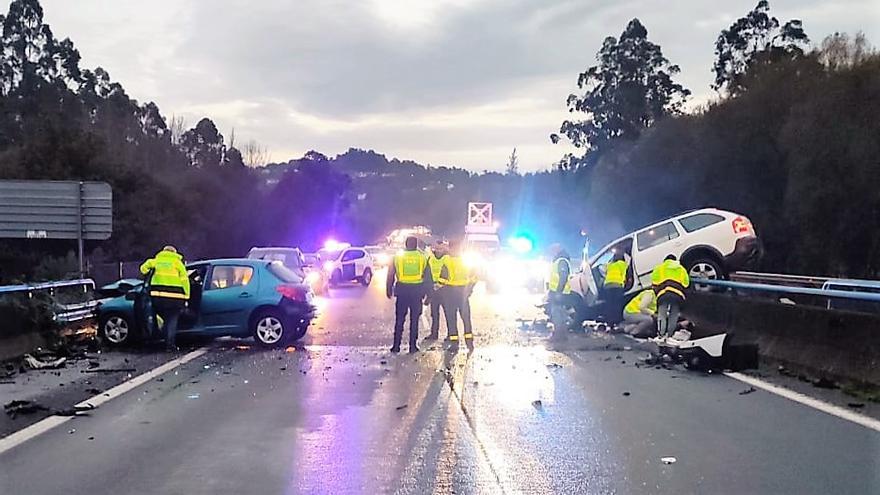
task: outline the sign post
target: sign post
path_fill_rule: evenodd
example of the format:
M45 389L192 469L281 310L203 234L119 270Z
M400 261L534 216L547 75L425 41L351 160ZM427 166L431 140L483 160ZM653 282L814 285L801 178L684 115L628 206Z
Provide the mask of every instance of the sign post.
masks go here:
M25 239L49 239L76 240L80 273L84 271L84 241L89 240L106 240L112 235L112 191L108 183L102 182L70 181L22 181L0 180L0 238Z

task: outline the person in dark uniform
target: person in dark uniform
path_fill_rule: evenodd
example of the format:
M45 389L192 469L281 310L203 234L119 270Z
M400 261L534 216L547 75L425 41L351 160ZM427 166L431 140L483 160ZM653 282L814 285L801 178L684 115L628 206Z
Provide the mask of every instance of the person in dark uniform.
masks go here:
M434 244L428 256L428 263L431 270L433 286L428 299L429 299L431 322L431 330L429 335L425 340L436 340L439 338L440 316L440 310L443 303L443 296L445 292L440 284L440 276L446 255L446 247L443 242L438 240ZM447 334L449 333L447 327Z
M443 259L444 261L439 279L444 294L443 307L447 323L448 340L451 349L457 349L459 342L457 323L458 316L460 315L463 323L464 331L464 339L469 350L474 351L473 333L470 310L469 298L476 282L476 277L465 263L462 257L460 241L452 241L450 245L449 253Z
M400 352L400 348L405 320L408 313L410 322L409 345L409 353L418 352L417 342L422 303L433 283L430 268L426 257L417 248L419 243L415 237L408 237L405 241L405 251L395 256L389 268L386 283L386 294L389 299L396 295L394 335L394 339L391 352L396 353Z

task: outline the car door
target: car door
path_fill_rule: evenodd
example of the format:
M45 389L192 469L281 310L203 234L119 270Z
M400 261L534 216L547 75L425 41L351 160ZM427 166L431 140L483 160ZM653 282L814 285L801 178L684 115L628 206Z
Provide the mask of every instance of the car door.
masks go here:
M217 334L229 334L246 332L247 319L255 302L259 283L257 272L253 266L228 264L212 265L204 285L201 304L201 316L205 332Z
M345 280L352 280L358 276L357 267L357 261L363 258L363 252L356 249L348 249L343 254L341 258L343 278Z
M664 258L670 254L680 255L682 242L681 234L673 222L669 221L643 230L636 233L636 240L633 252L633 270L637 275L636 280L641 287L647 287L651 285L651 274L655 266L663 262Z

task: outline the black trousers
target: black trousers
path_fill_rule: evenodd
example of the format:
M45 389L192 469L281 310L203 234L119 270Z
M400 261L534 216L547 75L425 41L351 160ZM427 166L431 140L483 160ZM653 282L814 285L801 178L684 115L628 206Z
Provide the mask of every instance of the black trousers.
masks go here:
M607 323L614 324L619 323L622 319L622 313L624 305L624 296L625 290L623 287L613 286L607 286L603 288L603 294L604 304L603 315Z
M435 338L439 338L440 316L440 310L443 305L443 301L445 293L445 288L442 288L433 290L430 296L430 306L431 328L430 335ZM449 332L447 326L447 334Z
M409 332L409 345L411 350L416 348L419 330L419 318L421 317L423 293L420 286L416 287L409 287L398 285L395 290L396 294L394 335L393 349L399 349L401 344L404 326L404 323L408 314L410 323Z
M464 337L469 347L473 345L473 338L470 307L469 300L469 291L467 287L461 287L449 286L442 289L445 291L443 303L443 307L447 323L447 331L450 340L458 341L458 327L457 322L459 314L463 322L464 332Z

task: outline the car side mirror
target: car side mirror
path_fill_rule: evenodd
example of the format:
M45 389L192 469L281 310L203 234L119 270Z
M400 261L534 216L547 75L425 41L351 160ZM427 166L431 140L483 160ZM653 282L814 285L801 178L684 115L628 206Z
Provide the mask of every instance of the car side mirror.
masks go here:
M129 301L133 301L135 300L137 296L137 292L135 291L130 291L125 294L125 299Z

